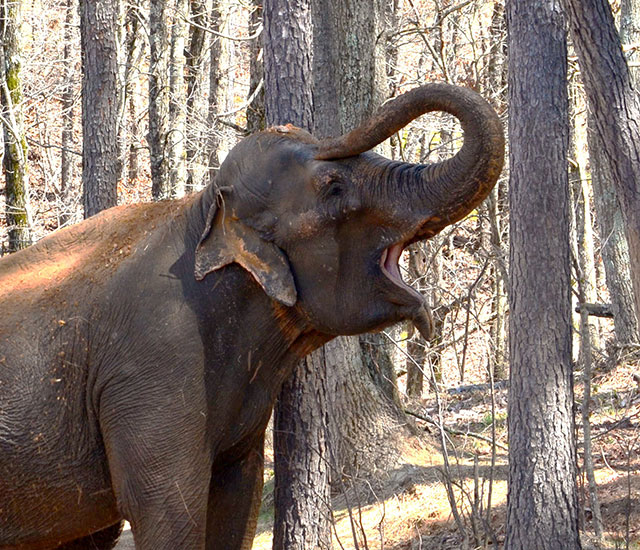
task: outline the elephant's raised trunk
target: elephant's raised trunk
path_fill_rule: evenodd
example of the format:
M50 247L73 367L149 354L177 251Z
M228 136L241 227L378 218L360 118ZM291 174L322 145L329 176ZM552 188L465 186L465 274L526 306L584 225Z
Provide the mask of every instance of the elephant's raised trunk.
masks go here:
M388 165L380 167L381 173L391 180L398 177L411 182L410 199L415 208L423 209L427 218L417 237L427 238L466 215L487 196L495 183L502 169L504 157L504 137L501 122L493 109L480 95L468 89L440 83L423 85L384 104L376 114L352 131L340 137L321 141L315 158L325 160L350 157L368 151L389 137L417 117L430 111L445 111L459 119L464 133L464 144L455 156L440 163L425 165L415 165L404 163L394 163L392 168Z

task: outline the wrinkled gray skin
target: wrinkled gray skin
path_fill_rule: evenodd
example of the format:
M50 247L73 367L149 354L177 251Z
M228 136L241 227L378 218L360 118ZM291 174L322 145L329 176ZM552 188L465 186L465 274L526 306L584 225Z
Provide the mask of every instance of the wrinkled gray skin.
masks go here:
M492 109L473 92L444 85L426 85L386 105L378 115L350 134L324 143L288 126L248 137L231 152L221 168L216 185L183 200L115 208L46 238L31 248L0 260L0 549L111 548L123 518L130 520L138 550L249 549L253 538L262 485L264 431L280 386L300 358L336 335L378 330L401 319L413 319L420 330L430 331L430 318L421 296L402 282L396 263L400 253L410 242L430 237L474 208L488 193L501 171L504 144L500 124ZM462 120L466 142L456 157L439 165L417 166L391 162L367 151L421 113L430 110L447 110Z

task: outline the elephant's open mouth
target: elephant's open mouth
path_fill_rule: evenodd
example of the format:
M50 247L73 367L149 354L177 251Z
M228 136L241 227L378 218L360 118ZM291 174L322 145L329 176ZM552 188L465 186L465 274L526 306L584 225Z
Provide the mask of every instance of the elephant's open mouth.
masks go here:
M413 294L420 298L422 301L422 296L414 289L405 282L402 277L399 264L399 261L407 243L396 243L385 249L382 253L380 261L380 266L383 273L390 281L404 290Z

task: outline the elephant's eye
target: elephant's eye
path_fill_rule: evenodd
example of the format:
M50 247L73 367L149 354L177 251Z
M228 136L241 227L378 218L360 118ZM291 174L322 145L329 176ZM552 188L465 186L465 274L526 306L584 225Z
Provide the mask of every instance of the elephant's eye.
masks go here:
M333 180L328 182L325 193L327 197L339 197L343 195L344 190L343 186L341 182L337 180Z
M328 192L328 195L334 197L341 196L343 192L343 188L342 187L339 183L335 182L331 184L331 185Z

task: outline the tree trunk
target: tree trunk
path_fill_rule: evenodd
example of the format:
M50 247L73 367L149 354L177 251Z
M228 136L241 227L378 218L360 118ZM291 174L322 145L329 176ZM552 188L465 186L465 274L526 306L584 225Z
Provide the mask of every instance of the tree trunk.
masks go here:
M137 134L136 84L134 78L134 71L139 65L142 55L139 14L137 12L142 9L140 0L136 0L132 3L128 4L124 16L124 35L123 42L124 54L126 59L122 76L122 88L124 92L120 107L121 111L119 132L120 152L122 160L122 177L124 181L134 182L138 175L138 166L137 149L139 145L136 138Z
M506 178L501 178L490 194L486 203L489 226L489 243L490 253L493 259L490 269L493 286L491 309L494 319L490 328L493 345L493 355L490 365L495 379L502 380L508 376L507 342L506 325L508 296L507 295L505 256L506 252L505 239L505 212ZM503 2L494 2L487 47L488 55L486 70L481 73L481 92L492 98L498 112L503 112L507 106L507 56L505 51L506 33L504 6Z
M625 49L629 48L627 56L627 62L632 63L636 62L640 57L638 50L638 43L640 40L640 0L621 0L620 5L620 39ZM638 66L630 67L633 82L637 81Z
M209 173L209 181L213 183L220 163L218 157L220 142L220 134L218 128L217 116L224 106L221 81L222 77L223 56L222 37L215 34L211 37L210 48L209 96L208 101L208 112L209 134L207 142L207 153ZM213 0L213 4L210 19L210 28L218 34L222 29L224 0Z
M509 489L505 550L568 550L580 548L576 478L571 350L570 272L568 180L566 167L568 139L567 58L565 25L559 0L541 3L527 0L512 0L507 6L509 37L509 63L510 207L510 355L511 361L508 424L510 446L509 461Z
M83 197L85 218L91 216L102 210L117 205L117 183L121 173L118 140L119 92L117 31L118 9L118 0L97 1L93 0L80 0L83 80L82 85L83 157Z
M166 2L161 0L151 0L150 5L149 28L150 54L149 81L149 118L148 141L150 152L152 187L152 195L155 200L170 198L172 194L169 177L169 156L168 152L169 114L170 93L169 78L170 34Z
M604 269L612 306L616 340L623 345L639 342L638 322L636 317L633 285L631 280L629 251L624 229L624 223L617 191L613 184L607 160L604 158L600 135L593 129L593 117L589 114L588 133L591 174Z
M325 362L337 366L320 373L336 391L329 391L328 400L331 421L330 458L333 469L332 482L337 483L340 475L364 476L380 471L380 465L384 463L391 466L398 457L396 440L402 429L393 430L389 427L407 424L402 409L396 403L395 375L389 353L390 343L383 334L370 334L360 337L339 337L337 342L324 348ZM321 138L346 133L375 111L386 94L385 42L377 38L384 35L385 3L379 0L366 4L352 0L345 1L325 0L313 4L314 33L313 52L314 136Z
M330 547L329 473L326 452L328 421L326 417L326 388L319 373L324 371L322 356L315 353L303 360L297 367L294 375L286 382L279 396L274 415L275 493L274 550L303 550ZM274 0L264 5L264 56L266 117L268 125L291 123L309 130L313 130L312 104L312 24L309 0Z
M319 377L326 379L324 383L328 392L328 404L329 432L328 453L324 458L329 460L331 466L330 479L333 487L338 490L354 485L361 479L382 481L397 463L399 458L398 443L406 421L400 405L395 383L394 368L386 345L381 347L378 335L368 334L359 339L355 337L335 339L316 352L323 359Z
M331 547L331 516L327 446L329 435L326 397L328 393L325 381L318 373L327 370L322 348L301 361L297 367L295 376L288 380L280 394L274 413L275 498L275 510L273 544L273 550L300 550L323 549Z
M608 0L564 0L569 18L572 37L579 61L595 130L599 136L603 154L610 169L613 183L618 192L622 207L630 256L631 275L634 291L636 318L640 317L640 128L640 99L634 89L615 26Z
M264 53L265 105L268 125L291 123L311 131L314 127L313 121L312 56L313 38L310 5L308 0L275 0L265 3L263 12L264 24L263 36L264 44Z
M188 194L200 188L202 184L203 153L204 149L201 145L203 140L203 134L201 120L199 113L199 105L202 94L202 87L205 46L208 38L205 28L207 24L207 2L203 0L190 0L190 19L193 23L189 27L189 36L185 54L186 69L185 73L186 87L186 164L187 173L185 190Z
M569 182L571 199L571 220L573 224L572 238L575 251L574 255L577 262L579 283L587 303L594 303L598 302L593 232L591 196L587 175L587 126L583 109L583 99L575 78L569 82L570 136ZM601 349L599 323L598 318L587 319L587 327L590 333L589 345L597 350ZM586 340L580 338L580 356L584 359L584 345Z
M638 323L635 312L633 289L629 267L629 251L624 229L624 223L617 190L613 183L611 175L599 136L594 127L593 115L588 112L588 137L592 184L601 246L601 252L607 285L614 314L614 324L617 341L623 345L639 342ZM640 39L640 33L637 29L640 2L636 0L622 0L621 5L621 38L624 44L637 43Z
M264 129L265 125L264 92L263 79L264 75L263 64L260 58L263 50L262 45L262 36L260 35L253 39L250 46L250 82L249 86L248 97L253 99L247 108L247 132L250 134ZM253 10L250 17L249 29L252 35L257 33L262 24L262 16L263 4L262 0L252 0ZM259 86L262 88L256 92Z
M284 492L284 483L288 484L286 498L276 495L276 518L274 548L315 548L329 540L328 524L309 526L302 518L312 520L319 510L328 510L328 486L322 489L318 483L329 478L319 471L313 499L305 503L312 510L304 515L296 511L294 515L300 518L298 528L278 524L293 517L290 509L294 500L309 499L309 489L302 487L306 479L300 479L301 471L306 476L310 468L325 467L331 461L335 483L366 472L381 471L398 458L390 431L399 423L399 409L380 389L368 373L367 366L394 391L394 375L384 347L380 345L381 335L367 336L367 347L374 339L373 352L365 362L358 338L338 338L303 362L280 394L277 411L296 405L307 411L303 432L291 415L276 413L275 439L285 432L296 439L295 451L288 447L296 462L276 452L276 470L283 478L275 483ZM379 104L381 98L376 86L385 80L375 75L384 75L383 56L374 55L376 29L382 9L381 2L372 11L370 5L332 1L314 4L314 25L313 44L302 28L311 24L308 4L297 16L293 26L286 20L275 27L273 17L278 11L274 5L265 4L265 100L268 124L290 122L312 130L317 137L334 135L355 126ZM292 63L293 55L286 56L292 41L310 50L313 45L313 69ZM315 534L304 546L294 546L293 532ZM290 91L292 81L308 94L306 100ZM289 38L272 44L274 27ZM328 406L329 427L315 420L326 418L327 410ZM272 107L275 93L280 95L280 105ZM285 69L281 66L284 59L289 59ZM279 5L281 14L290 12ZM329 455L322 448L328 444ZM314 94L312 106L309 91ZM315 369L307 368L310 361Z
M72 199L74 172L76 161L76 155L73 150L75 146L73 134L75 94L74 84L76 80L75 59L72 40L75 35L76 18L77 10L74 0L68 0L65 9L64 48L63 52L64 74L63 90L61 99L62 103L61 162L61 174L60 185L62 208L59 218L60 225L64 225L71 219L72 211Z
M186 169L186 146L185 142L186 130L186 115L187 93L185 78L185 51L187 28L186 20L188 9L188 0L175 0L171 29L170 55L169 66L169 85L170 89L169 106L169 132L167 138L168 143L169 171L169 184L172 197L179 197L184 195L187 176Z
M25 248L31 244L30 230L31 226L29 207L29 181L26 138L24 130L22 107L22 87L20 70L22 53L20 30L21 20L21 1L3 2L0 6L0 38L2 47L0 53L2 119L4 142L4 154L3 163L5 179L6 211L6 218L8 229L8 251L12 252Z

